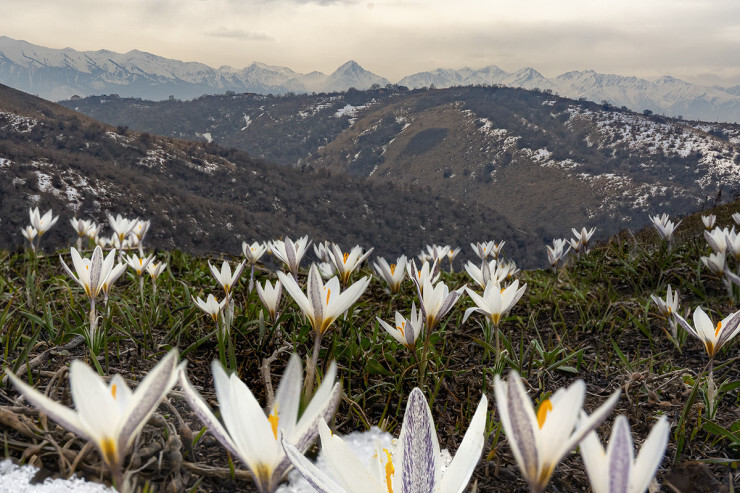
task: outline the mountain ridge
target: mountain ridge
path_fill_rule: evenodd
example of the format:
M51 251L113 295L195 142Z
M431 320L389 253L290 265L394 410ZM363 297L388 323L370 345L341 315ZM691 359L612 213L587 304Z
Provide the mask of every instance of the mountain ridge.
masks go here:
M197 62L184 62L137 50L121 54L107 50L85 51L46 48L0 35L0 83L52 100L63 100L71 97L107 94L158 100L170 98L188 99L207 94L231 92L269 94L328 92L344 91L350 88L361 89L392 84L389 80L366 70L351 59L329 75L317 71L301 74L289 68L256 62L240 69L228 66L216 68ZM664 76L652 82L638 77L598 73L592 70L569 71L552 78L547 78L530 66L509 73L493 64L479 69L467 67L460 69L439 68L402 77L396 84L411 88L431 87L443 88L461 85L502 85L547 91L575 99L582 98L596 102L604 101L616 106L624 106L635 111L645 110L674 117L710 121L740 122L740 86L726 88L691 84L671 76Z

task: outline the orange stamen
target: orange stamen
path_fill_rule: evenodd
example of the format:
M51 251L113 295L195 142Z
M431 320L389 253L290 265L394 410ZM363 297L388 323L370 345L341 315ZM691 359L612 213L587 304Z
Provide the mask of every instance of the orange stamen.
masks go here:
M343 254L343 263L346 263L349 255L349 253L348 252Z
M116 398L117 389L117 385L115 384L114 383L111 387L111 393L114 399Z
M400 324L402 325L397 326L397 328L403 337L404 336L405 336L404 332L405 328L405 323L406 323L405 321Z
M552 411L553 407L550 400L548 399L541 402L538 410L537 415L538 424L540 429L544 426L548 411Z
M719 333L722 327L722 323L720 320L717 324L715 332L715 337L718 337L718 333Z
M395 469L393 464L391 455L387 449L383 449L387 456L387 462L385 466L386 480L387 489L388 493L393 493L392 484L392 476L394 475Z
M276 407L275 410L268 417L275 439L277 440L278 436L277 437L278 427L279 418L278 414L277 409Z
M396 269L396 264L390 264L390 271L392 275L394 275L395 267Z
M331 289L327 289L326 304L328 305L331 292Z

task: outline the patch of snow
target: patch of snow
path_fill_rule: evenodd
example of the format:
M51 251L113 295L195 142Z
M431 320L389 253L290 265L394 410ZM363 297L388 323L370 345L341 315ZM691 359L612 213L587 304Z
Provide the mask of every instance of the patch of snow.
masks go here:
M0 493L63 493L67 492L84 493L115 493L115 489L79 478L73 477L67 480L46 478L43 483L37 484L31 483L39 469L29 465L21 466L14 464L11 460L7 459L0 462Z
M206 132L202 134L201 134L203 138L205 138L208 143L212 143L214 141L210 132Z
M245 130L251 125L252 121L249 115L245 114L243 114L243 116L245 124L240 130L243 131Z

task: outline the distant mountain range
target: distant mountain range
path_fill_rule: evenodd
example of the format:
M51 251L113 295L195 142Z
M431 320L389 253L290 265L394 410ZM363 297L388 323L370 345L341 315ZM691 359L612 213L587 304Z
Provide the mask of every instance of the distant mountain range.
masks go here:
M105 50L80 52L72 49L50 49L0 35L0 83L52 100L68 99L75 95L80 96L110 94L154 100L170 98L188 99L207 94L220 94L228 92L268 94L338 92L351 88L366 89L376 84L382 87L391 84L389 80L365 70L354 61L349 61L329 75L318 72L300 74L288 68L255 63L241 70L226 66L216 69L200 63L176 61L135 50L122 54ZM569 72L550 79L530 67L514 72L507 72L495 66L479 69L438 69L405 77L396 84L410 88L434 86L440 88L468 85L501 85L548 91L567 97L624 106L634 111L648 110L658 114L694 120L740 122L740 86L725 88L694 85L666 75L654 82L639 78L597 73L590 70Z

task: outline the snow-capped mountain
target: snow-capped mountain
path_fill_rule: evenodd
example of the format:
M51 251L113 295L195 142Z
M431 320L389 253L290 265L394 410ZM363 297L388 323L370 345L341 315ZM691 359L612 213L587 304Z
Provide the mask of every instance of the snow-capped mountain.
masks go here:
M387 85L389 81L364 69L354 61L347 62L330 75L317 72L302 75L286 67L272 66L262 63L253 63L242 70L227 66L215 69L204 64L174 60L135 50L122 54L105 50L80 52L70 48L52 49L0 36L0 83L52 100L68 99L74 95L114 94L152 99L165 99L169 96L186 99L210 93L222 93L227 91L281 94L287 92L318 92L341 91L351 88L366 89L374 84Z
M740 122L740 89L736 86L732 88L708 87L688 83L670 76L663 77L653 82L640 78L598 73L592 70L573 71L562 74L553 79L548 79L532 68L527 68L511 73L493 65L479 70L464 68L459 70L439 69L415 74L401 79L398 84L413 88L434 86L440 88L461 85L492 85L497 84L528 89L549 90L566 97L581 98L597 102L606 101L615 106L625 106L634 111L648 110L669 116L710 121Z
M243 69L224 66L216 69L200 63L178 61L135 50L122 54L105 50L80 52L69 48L51 49L0 36L0 83L52 100L68 99L74 95L82 96L108 94L158 100L174 97L188 100L201 95L227 92L272 94L344 91L352 87L362 90L377 84L384 86L390 83L387 79L364 69L355 61L349 61L330 74L315 72L300 74L286 67L273 66L256 62ZM533 68L525 68L509 73L494 65L479 69L464 68L457 70L441 68L404 77L397 84L411 88L432 87L442 88L467 85L501 85L548 91L571 98L583 98L637 111L649 110L657 114L709 121L740 122L740 86L728 88L701 86L667 76L654 81L633 77L599 73L589 70L568 72L553 78L547 78Z

